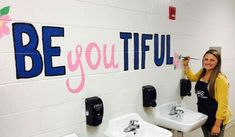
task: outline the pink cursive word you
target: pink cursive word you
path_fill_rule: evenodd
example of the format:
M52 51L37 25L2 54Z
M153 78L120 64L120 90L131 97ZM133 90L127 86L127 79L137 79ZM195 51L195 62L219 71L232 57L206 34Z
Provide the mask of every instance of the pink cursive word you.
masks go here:
M69 71L73 72L77 70L79 70L81 74L80 73L81 78L80 83L79 81L76 87L72 87L70 83L72 81L68 78L66 81L66 85L68 90L73 93L79 93L84 87L85 82L86 78L84 70L84 66L82 60L82 53L84 53L85 59L85 61L90 69L93 70L94 70L98 69L102 61L105 68L106 69L117 69L118 67L118 63L115 63L115 45L112 45L111 50L111 55L109 60L108 62L107 51L107 45L103 45L103 52L101 52L101 50L99 46L94 42L90 42L86 48L85 52L82 52L82 47L79 45L76 46L75 51L75 61L72 60L72 51L70 51L67 55L67 63L69 70ZM92 57L91 59L92 54L97 54L97 59L94 61L92 61Z

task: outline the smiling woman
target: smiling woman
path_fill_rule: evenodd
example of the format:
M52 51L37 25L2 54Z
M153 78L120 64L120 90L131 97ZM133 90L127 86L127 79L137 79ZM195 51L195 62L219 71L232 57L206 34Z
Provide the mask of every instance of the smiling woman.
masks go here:
M202 127L202 132L203 130L204 137L209 137L214 136L223 137L224 135L224 130L230 118L231 114L230 109L228 103L228 99L229 83L227 79L224 74L221 73L221 56L220 54L217 50L211 49L204 54L202 62L203 67L198 73L194 74L193 73L189 67L189 63L190 57L184 58L183 62L185 73L189 79L189 80L194 81L196 81L195 90L197 95L198 101L197 106L198 104L198 111L207 115L208 117L207 121L206 122Z

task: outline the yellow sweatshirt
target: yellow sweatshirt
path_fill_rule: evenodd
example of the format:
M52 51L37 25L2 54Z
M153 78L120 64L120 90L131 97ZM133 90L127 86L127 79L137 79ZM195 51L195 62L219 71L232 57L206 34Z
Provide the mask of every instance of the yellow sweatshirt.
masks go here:
M220 73L217 77L216 79L214 88L215 92L215 100L217 101L218 105L218 106L216 114L216 119L224 120L223 121L223 125L226 125L228 123L231 116L231 111L229 107L228 102L229 83L225 76L224 75ZM201 69L195 74L193 73L191 69L187 69L186 71L185 69L185 73L189 80L193 82L198 81L201 73L202 73L203 69Z

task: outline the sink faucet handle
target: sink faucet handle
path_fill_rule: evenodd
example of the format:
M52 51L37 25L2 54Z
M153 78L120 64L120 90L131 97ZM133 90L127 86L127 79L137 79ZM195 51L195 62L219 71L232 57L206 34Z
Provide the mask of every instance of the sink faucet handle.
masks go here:
M173 115L174 115L178 113L178 111L181 111L181 109L183 113L184 112L180 104L175 104L171 106L170 113L168 114Z
M176 111L182 113L184 113L184 109L180 106L178 107L176 107Z
M176 104L172 106L172 110L176 110L179 106L180 107L182 106L180 104Z
M132 125L133 125L139 121L137 120L130 120L129 124Z
M181 105L179 104L174 105L177 107L181 107Z

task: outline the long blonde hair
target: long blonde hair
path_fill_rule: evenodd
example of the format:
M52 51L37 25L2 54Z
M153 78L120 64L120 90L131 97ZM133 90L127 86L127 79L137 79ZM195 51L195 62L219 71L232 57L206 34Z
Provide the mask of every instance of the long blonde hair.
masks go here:
M220 53L217 50L212 49L208 50L203 56L202 63L203 65L205 55L210 54L211 54L216 57L218 61L216 66L215 67L212 71L211 75L208 82L209 89L209 93L213 98L215 95L215 89L214 87L216 79L219 73L221 73L221 57ZM200 77L201 79L206 73L206 69L204 68L202 73Z

